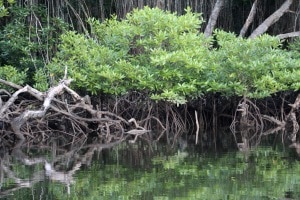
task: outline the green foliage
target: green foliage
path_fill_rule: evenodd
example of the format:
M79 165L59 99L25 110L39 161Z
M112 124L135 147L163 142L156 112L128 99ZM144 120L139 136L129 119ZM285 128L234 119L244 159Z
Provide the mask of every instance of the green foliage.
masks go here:
M0 78L14 83L19 85L23 85L26 80L26 75L27 69L24 70L20 72L15 68L11 66L7 65L5 66L1 66L0 69ZM2 84L0 84L0 88L2 88L6 89L10 91L12 89Z
M294 53L293 55L295 56L293 57L300 58L300 40L299 38L295 38L294 40L288 43L288 49Z
M215 35L218 43L219 47L214 53L212 60L218 63L214 79L219 81L218 82L216 91L223 92L227 95L237 95L258 98L262 98L277 92L298 88L292 86L293 83L299 82L299 78L291 79L293 77L294 73L300 70L300 60L294 59L290 52L280 49L280 42L277 38L266 35L261 36L251 40L237 37L233 34L222 31L217 31ZM220 91L219 90L218 85L222 84L226 87Z
M40 91L45 91L49 88L49 84L48 77L44 70L41 68L40 68L35 72L34 76L34 80L35 84L33 85L35 89L39 90Z
M18 68L19 72L28 69L28 83L33 85L34 82L33 78L36 70L44 67L54 54L60 33L65 30L67 26L59 19L47 17L45 8L41 6L37 7L21 7L14 5L9 8L9 17L7 17L7 23L0 30L0 65L10 65ZM30 16L32 20L28 20ZM34 16L34 19L31 17Z
M59 53L52 64L49 65L49 70L56 75L61 76L63 72L64 66L68 66L70 76L75 79L74 83L74 87L87 90L93 94L104 93L119 95L132 90L144 90L149 91L149 95L158 100L162 99L181 103L185 102L186 97L198 94L195 84L197 84L197 77L201 75L205 61L205 58L208 54L209 40L199 33L199 28L202 22L201 18L198 14L194 14L188 9L185 15L179 17L175 14L163 11L157 8L146 8L142 10L135 10L127 15L125 20L119 21L114 17L101 23L94 19L90 19L91 29L92 30L91 37L87 37L73 32L69 32L63 35Z
M0 18L4 17L9 15L8 7L7 7L3 4L5 4L6 1L10 7L11 6L15 3L15 0L11 0L3 1L5 0L0 0Z
M300 63L293 53L281 49L281 44L277 38L265 35L252 39L248 39L237 37L233 34L222 31L216 31L213 37L207 38L199 31L202 20L201 16L193 13L188 8L185 15L180 16L154 8L145 7L142 11L137 9L127 15L126 19L119 21L116 17L100 22L94 19L89 20L91 31L91 35L84 35L73 32L67 32L61 38L60 50L53 61L48 67L49 71L57 76L56 80L62 76L66 65L68 66L69 74L74 80L73 87L95 94L103 93L117 95L121 95L132 90L145 91L154 100L165 100L175 103L182 104L192 98L196 98L202 95L218 92L226 96L244 96L256 98L263 98L279 91L292 90L298 90L300 79L294 74L299 74Z

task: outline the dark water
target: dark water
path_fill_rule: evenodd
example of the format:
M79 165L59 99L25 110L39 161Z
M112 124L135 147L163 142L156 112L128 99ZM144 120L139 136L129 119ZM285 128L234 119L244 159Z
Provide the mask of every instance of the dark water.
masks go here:
M300 199L300 165L298 156L291 148L285 148L282 144L274 145L261 145L247 152L241 152L234 148L225 152L204 150L198 146L191 144L183 147L178 145L152 144L139 141L134 144L122 142L112 148L97 144L86 145L82 143L68 147L62 147L54 142L49 146L27 146L23 144L8 150L2 149L1 154L1 166L0 170L1 194L2 199L120 199L152 199L157 200L180 199Z

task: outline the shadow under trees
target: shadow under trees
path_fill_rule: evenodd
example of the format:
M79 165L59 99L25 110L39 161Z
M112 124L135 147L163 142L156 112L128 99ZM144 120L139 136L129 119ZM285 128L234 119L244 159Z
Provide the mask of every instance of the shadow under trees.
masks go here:
M149 141L165 140L169 144L174 145L175 141L183 137L194 143L200 143L203 138L209 131L210 143L214 143L216 149L220 130L229 126L235 137L237 148L244 151L259 144L261 137L285 130L290 147L298 148L297 134L299 129L299 116L298 111L300 103L300 96L292 92L282 92L267 98L258 100L252 100L245 97L238 101L238 97L227 98L216 94L192 101L184 105L179 106L166 102L156 103L141 93L133 92L125 96L117 98L100 100L95 97L91 100L89 96L82 97L68 87L71 81L65 77L58 84L45 92L41 92L29 86L22 87L13 83L0 79L1 83L17 90L12 94L5 90L1 90L0 109L1 141L9 146L17 141L31 141L36 144L41 143L56 137L70 138L62 142L66 145L93 138L104 143L128 140L133 143L138 139Z

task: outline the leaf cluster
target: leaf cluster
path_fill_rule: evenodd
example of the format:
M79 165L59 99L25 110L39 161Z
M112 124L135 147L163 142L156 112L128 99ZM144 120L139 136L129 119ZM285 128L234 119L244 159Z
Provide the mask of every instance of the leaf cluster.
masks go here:
M0 78L6 80L8 80L16 84L22 85L26 80L26 75L27 69L26 69L22 71L18 71L15 67L7 65L5 66L0 67ZM9 91L12 89L2 84L0 84L0 89L5 89Z
M15 0L0 0L0 18L4 17L9 15L9 7L13 5L15 2Z
M41 75L40 71L54 55L60 34L68 28L62 20L55 18L47 17L46 9L41 6L31 6L21 7L17 5L14 5L8 8L10 14L5 18L6 22L0 29L0 66L10 65L15 67L20 71L27 72L27 84L35 84L38 79L45 79L46 77L37 78L38 75ZM40 83L37 84L42 85L42 88L36 88L41 89L48 87L47 85ZM14 81L9 79L7 80Z
M216 92L221 92L229 96L234 95L244 96L256 98L262 98L280 91L295 90L299 90L299 79L297 75L300 71L300 60L295 58L294 57L295 53L281 49L280 39L266 35L263 35L254 39L248 39L237 37L233 34L222 31L217 31L215 34L219 47L213 51L214 56L213 61L218 64L216 65L217 73L214 73L214 79L218 81L218 85L223 87L221 91L217 89Z
M67 32L61 38L60 50L53 61L48 67L51 74L55 74L57 79L62 76L65 66L68 66L70 76L75 80L73 87L95 94L106 94L121 95L131 90L144 91L155 100L165 100L181 104L193 98L197 98L203 95L214 93L220 93L228 97L237 95L258 98L263 98L279 91L294 90L299 90L299 72L300 61L294 56L295 52L290 52L282 49L279 39L266 35L261 36L254 39L248 39L237 37L233 34L219 30L215 32L213 37L206 38L199 30L203 21L201 15L194 13L187 9L186 14L181 16L155 8L146 7L142 9L136 9L127 15L126 19L119 21L116 16L103 22L93 19L89 20L91 31L90 35L84 35L73 32Z

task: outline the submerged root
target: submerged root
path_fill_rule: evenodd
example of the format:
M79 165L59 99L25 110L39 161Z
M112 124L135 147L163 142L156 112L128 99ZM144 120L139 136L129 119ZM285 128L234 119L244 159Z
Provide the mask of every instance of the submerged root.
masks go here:
M118 98L112 99L107 105L107 109L118 114L118 115L128 119L134 118L137 122L139 126L145 130L155 130L144 134L137 134L145 139L155 140L159 140L165 135L167 139L176 138L182 133L188 131L186 120L182 114L182 109L184 106L180 107L168 102L155 102L149 98L149 96L140 92L133 91L128 93L128 94ZM105 103L99 103L103 105Z
M300 93L293 104L288 104L291 108L289 112L285 117L280 120L274 116L265 115L261 114L259 108L252 102L248 99L244 98L239 102L238 107L235 113L233 122L230 127L232 132L235 136L238 147L244 146L248 146L252 143L257 144L260 142L260 138L264 135L268 135L271 134L276 133L281 130L287 133L289 139L292 144L297 144L297 134L299 130L299 124L297 120L297 116L296 113L300 106ZM241 133L242 142L238 142L237 135L235 134L239 132ZM268 130L264 130L265 124L272 124L271 128ZM253 131L247 131L251 129ZM248 144L245 143L246 140ZM283 110L283 107L280 109Z
M254 139L260 138L261 134L260 134L262 129L263 131L264 124L262 116L260 112L260 109L251 101L245 97L239 102L239 103L233 119L233 121L230 127L230 128L236 139L237 145L239 149L244 149L242 150L248 149L251 142ZM242 142L239 142L236 135L237 132L241 133L241 138ZM250 129L254 131L247 131L245 130L250 130Z

